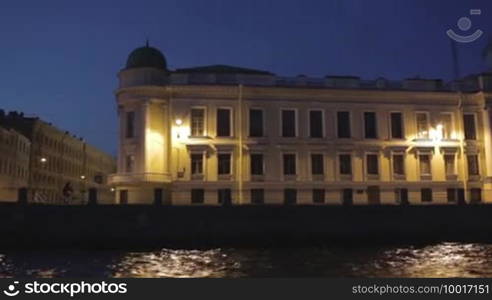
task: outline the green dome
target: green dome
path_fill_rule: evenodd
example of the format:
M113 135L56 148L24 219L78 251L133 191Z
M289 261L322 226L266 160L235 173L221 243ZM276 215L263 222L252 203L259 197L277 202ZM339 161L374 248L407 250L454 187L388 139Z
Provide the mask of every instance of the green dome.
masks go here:
M146 46L138 48L131 52L128 57L126 65L126 69L137 68L149 67L162 69L167 70L167 65L166 60L164 56L158 49L152 47Z

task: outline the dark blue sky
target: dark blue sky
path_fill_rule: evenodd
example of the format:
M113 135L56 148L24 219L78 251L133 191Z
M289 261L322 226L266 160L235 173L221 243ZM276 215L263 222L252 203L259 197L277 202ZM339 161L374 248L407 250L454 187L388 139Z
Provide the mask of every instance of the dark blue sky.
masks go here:
M450 28L459 33L456 24L459 17L468 16L471 8L482 8L482 16L471 16L473 24L469 32L482 28L486 35L474 43L459 45L462 74L482 72L486 69L480 54L492 32L492 0L433 1L369 0L272 1L264 0L232 1L141 0L97 1L3 1L0 5L0 108L23 111L40 117L85 138L90 142L112 153L116 153L116 117L113 91L117 85L116 74L123 66L130 51L143 44L148 36L152 45L161 49L167 58L170 68L176 68L221 63L269 70L279 75L292 76L303 74L311 76L338 75L357 75L369 80L381 76L391 79L399 79L416 76L449 79L453 77L450 43L445 31Z

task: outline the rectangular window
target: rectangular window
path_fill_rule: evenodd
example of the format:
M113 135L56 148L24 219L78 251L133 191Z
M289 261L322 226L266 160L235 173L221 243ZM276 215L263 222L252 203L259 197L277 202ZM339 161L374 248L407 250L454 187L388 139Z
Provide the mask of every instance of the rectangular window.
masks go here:
M394 112L390 114L391 120L391 137L394 139L400 139L404 138L403 129L403 122L402 113L398 112Z
M452 137L453 125L452 118L452 114L450 113L442 113L440 117L440 123L442 126L442 138L445 139L451 139Z
M282 130L282 137L295 137L296 135L296 111L294 110L282 110L281 114Z
M321 111L314 111L314 110L309 112L309 119L310 137L313 138L322 138L323 136L323 112Z
M446 154L444 155L445 167L445 171L446 175L454 175L456 174L455 161L455 155L453 154Z
M397 204L406 205L404 204L409 204L408 197L408 189L404 188L397 188L399 189L395 189L395 199Z
M349 188L347 188L342 190L342 201L343 205L352 205L353 203L353 190Z
M351 155L349 154L342 154L340 155L339 156L339 171L341 175L350 175L352 174L352 170Z
M378 159L378 155L374 154L370 154L366 155L366 162L367 174L370 175L377 175L379 174Z
M283 171L284 175L296 175L296 155L294 154L283 154Z
M313 189L312 194L312 199L313 203L320 204L324 203L325 201L325 190L323 189Z
M201 154L192 154L191 157L191 174L194 175L199 175L203 174L203 154L199 153Z
M418 113L416 114L417 126L417 137L421 139L429 139L429 125L428 114L426 113Z
M468 169L468 174L472 176L480 175L479 174L479 169L478 156L476 155L467 155Z
M261 154L251 154L250 159L251 175L263 175L264 173L264 168L263 155Z
M350 117L350 113L345 111L343 112L337 112L337 130L338 138L350 138L351 136Z
M218 110L217 108L217 136L222 137L226 137L231 136L231 131L232 133L231 126L232 122L231 121L231 110L229 109L223 109L219 108Z
M404 155L402 154L394 154L393 157L393 173L396 175L402 176L405 175L404 160Z
M126 158L126 172L129 173L133 172L134 171L134 167L135 157L134 155L127 155Z
M127 112L126 113L126 138L133 138L135 135L135 112L131 111Z
M473 188L471 189L470 190L470 203L478 203L482 202L482 190L479 188Z
M250 109L249 112L249 136L252 137L261 137L264 135L263 130L263 110L259 109Z
M217 195L218 203L226 206L232 204L232 193L231 189L218 189L217 191Z
M205 134L205 109L201 108L192 108L191 113L191 136L204 136Z
M297 190L295 189L285 189L284 192L284 204L289 205L296 204L297 200Z
M465 139L470 140L475 140L476 138L476 132L475 119L475 115L473 114L464 114L463 119L464 119L464 123Z
M225 153L227 154L218 154L218 175L227 175L231 174L231 154L229 153Z
M204 203L204 189L192 189L191 192L191 203L194 204L200 204Z
M432 202L433 200L432 189L428 188L422 188L421 191L421 201L424 202Z
M323 154L311 154L311 169L312 175L323 175L324 173L324 159Z
M254 204L264 204L264 189L251 189L250 194L251 192L251 203Z
M377 137L377 124L376 113L374 112L364 112L364 120L365 138L368 139L376 139Z
M420 173L422 175L431 175L431 168L430 155L426 154L422 155L419 155L419 159Z
M447 201L450 203L456 203L457 201L457 189L453 188L448 188L447 191Z

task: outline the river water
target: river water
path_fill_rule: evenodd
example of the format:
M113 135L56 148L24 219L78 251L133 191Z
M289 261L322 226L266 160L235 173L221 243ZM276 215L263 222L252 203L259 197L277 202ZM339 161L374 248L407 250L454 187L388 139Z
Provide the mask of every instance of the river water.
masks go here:
M4 251L0 256L0 277L173 277L178 278L201 277L235 278L242 277L492 277L492 244L444 243L436 244L368 247L352 246L347 248L341 247L271 248L233 248L194 250L163 249L150 251L100 251L54 250L32 251Z

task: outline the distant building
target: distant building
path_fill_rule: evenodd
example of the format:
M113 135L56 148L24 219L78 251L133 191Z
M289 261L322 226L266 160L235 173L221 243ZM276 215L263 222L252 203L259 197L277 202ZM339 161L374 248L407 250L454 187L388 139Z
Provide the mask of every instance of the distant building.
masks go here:
M88 144L83 140L69 134L38 118L30 117L14 112L7 114L0 112L0 126L14 129L24 135L30 143L28 174L23 186L28 190L27 197L29 202L57 204L61 203L76 204L87 202L89 190L94 187L98 192L98 203L114 203L114 196L107 184L107 175L115 171L115 161L113 157ZM8 160L12 163L18 163L13 160ZM16 187L21 186L17 183Z
M30 141L23 135L11 128L6 128L0 127L0 201L5 202L3 201L13 202L18 200L19 192L23 189L27 187L29 172Z
M215 204L227 204L437 204L492 201L492 74L485 73L467 78L459 94L455 84L445 84L440 80L414 78L396 82L381 78L371 81L349 76L327 76L323 78L311 78L304 75L292 78L280 77L269 72L219 65L168 71L165 58L159 50L146 46L131 52L125 68L119 73L119 87L116 92L120 132L117 172L109 181L117 189L116 202L123 203Z

